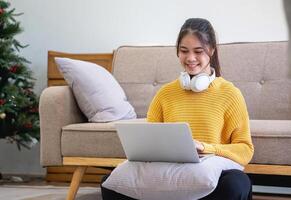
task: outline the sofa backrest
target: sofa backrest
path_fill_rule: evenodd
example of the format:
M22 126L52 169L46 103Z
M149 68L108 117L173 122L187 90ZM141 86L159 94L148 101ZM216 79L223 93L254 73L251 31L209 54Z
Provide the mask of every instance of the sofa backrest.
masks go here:
M291 81L288 77L287 52L287 42L268 42L264 43L244 43L220 44L218 48L222 72L222 76L226 79L233 82L242 92L245 98L248 108L249 114L251 119L291 119ZM125 46L117 49L114 55L113 64L113 74L124 89L129 100L134 107L139 117L146 117L146 113L149 105L153 97L157 91L162 85L175 79L179 76L179 72L183 70L176 55L175 47L171 46Z

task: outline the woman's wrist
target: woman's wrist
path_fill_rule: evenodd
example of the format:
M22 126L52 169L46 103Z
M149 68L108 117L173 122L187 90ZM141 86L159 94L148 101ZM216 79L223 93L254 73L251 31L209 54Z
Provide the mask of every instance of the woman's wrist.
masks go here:
M199 153L202 153L203 152L205 148L203 144L204 143L199 142L201 141L195 140L194 139L194 143L196 148Z

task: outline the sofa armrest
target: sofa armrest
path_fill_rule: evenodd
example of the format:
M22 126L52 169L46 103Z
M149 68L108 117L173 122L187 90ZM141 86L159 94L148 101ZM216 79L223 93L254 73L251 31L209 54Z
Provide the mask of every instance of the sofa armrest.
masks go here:
M67 86L55 86L46 88L42 93L40 97L39 109L40 119L40 133L41 141L40 143L41 147L40 151L41 163L44 166L53 166L62 165L61 141L61 137L62 127L69 124L76 123L84 122L87 120L81 112L76 102L71 89Z

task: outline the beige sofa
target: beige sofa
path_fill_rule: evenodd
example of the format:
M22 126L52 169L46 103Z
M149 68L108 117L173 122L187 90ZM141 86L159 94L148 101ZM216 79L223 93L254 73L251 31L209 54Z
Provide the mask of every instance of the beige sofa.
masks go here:
M240 43L219 45L219 52L223 77L231 81L240 88L246 100L250 117L251 132L255 149L255 153L250 165L246 166L246 172L250 173L267 174L291 175L291 82L287 75L288 70L287 61L287 42L268 42L266 43ZM68 86L59 86L46 88L41 95L40 102L41 146L41 165L46 166L52 166L71 165L80 166L75 172L67 199L73 199L78 189L79 182L87 166L114 166L123 161L125 156L114 127L114 122L106 123L88 123L76 104L73 94ZM112 72L123 88L130 102L134 107L139 119L145 118L149 104L157 91L163 84L177 78L181 69L174 47L170 46L138 47L125 47L117 48L114 54Z

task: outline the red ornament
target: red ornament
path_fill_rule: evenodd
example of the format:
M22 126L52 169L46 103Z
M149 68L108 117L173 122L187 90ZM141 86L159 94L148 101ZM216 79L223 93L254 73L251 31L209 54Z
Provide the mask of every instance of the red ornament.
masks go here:
M34 108L30 108L29 112L33 113L37 113L38 112L38 108L36 107Z
M2 105L6 102L5 101L4 99L0 99L0 105Z
M9 70L10 72L15 73L16 73L19 67L16 65L12 66L9 68Z
M23 127L28 129L32 128L32 123L27 123L23 125Z
M0 14L3 14L4 13L4 9L0 8Z

